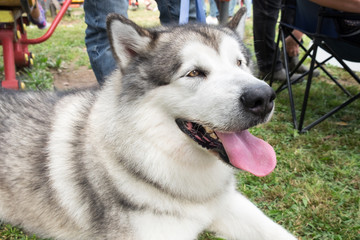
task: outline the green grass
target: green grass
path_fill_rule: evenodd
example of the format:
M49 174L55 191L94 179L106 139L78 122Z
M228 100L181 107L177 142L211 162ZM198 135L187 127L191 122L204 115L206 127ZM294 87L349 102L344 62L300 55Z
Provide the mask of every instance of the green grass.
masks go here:
M305 134L299 134L292 127L287 92L285 91L277 95L276 106L276 111L270 123L251 129L252 133L270 142L274 147L277 154L278 164L274 172L267 177L259 178L243 172L237 173L238 189L251 199L256 205L277 222L281 224L303 240L311 239L326 240L349 240L360 239L360 143L360 101L356 101L352 104L314 128ZM52 38L42 44L28 47L37 55L35 67L27 71L30 80L35 82L33 88L48 88L52 81L51 72L58 71L67 66L89 66L84 43L84 34L85 26L81 15L77 17L67 17L57 30ZM311 98L307 114L308 119L314 119L346 98L334 85L329 83L322 75L315 80L311 90ZM142 9L135 11L129 11L129 16L143 26L151 26L158 25L158 12L150 12ZM40 240L32 235L26 235L20 230L9 225L0 225L0 240L25 239ZM301 105L305 82L293 87L297 106ZM330 70L346 83L351 86L347 76L342 69L332 67ZM249 20L246 31L248 35L246 43L252 49L251 24ZM198 239L205 240L222 240L209 233L203 233ZM41 34L40 30L30 29L29 35ZM360 88L350 87L353 93ZM45 79L46 84L36 79Z
M24 232L18 228L12 226L8 224L0 224L0 240L38 240L40 239L35 236L37 235L28 235L24 234ZM45 240L44 238L43 240Z
M258 178L242 173L238 175L239 183L238 188L256 202L268 215L294 232L303 239L358 239L360 227L359 197L360 169L360 154L359 139L360 133L359 120L360 114L355 110L360 108L359 100L350 107L305 134L300 135L292 129L285 92L279 95L277 102L277 110L273 119L268 125L253 129L253 132L267 140L274 146L277 153L278 163L276 173L264 178ZM310 118L317 114L312 109L319 109L329 94L331 86L320 84L314 88L313 93L320 97L314 100L315 104L309 112ZM324 93L324 87L327 93Z

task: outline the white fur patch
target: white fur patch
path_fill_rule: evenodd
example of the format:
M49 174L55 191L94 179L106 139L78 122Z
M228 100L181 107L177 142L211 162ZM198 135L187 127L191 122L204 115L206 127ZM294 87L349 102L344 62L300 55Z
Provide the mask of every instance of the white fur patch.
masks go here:
M76 188L79 186L74 185L74 179L77 175L75 171L76 169L73 165L73 147L69 141L70 139L77 139L73 136L74 132L72 127L75 122L80 120L82 116L80 114L83 104L78 96L74 96L72 101L71 97L67 97L67 101L60 102L57 107L60 113L66 112L68 114L60 114L55 116L54 126L50 135L49 148L49 154L50 164L49 162L50 180L53 185L61 205L67 210L67 214L73 218L81 226L89 226L87 219L90 219L88 209L89 207L87 202L83 203L80 198L81 189ZM82 99L86 102L88 100Z

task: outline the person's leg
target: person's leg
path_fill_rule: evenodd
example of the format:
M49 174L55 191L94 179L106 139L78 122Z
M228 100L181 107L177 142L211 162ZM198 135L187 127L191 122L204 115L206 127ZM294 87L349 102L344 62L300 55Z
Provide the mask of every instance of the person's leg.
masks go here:
M281 4L281 0L253 0L253 22L254 44L255 52L259 69L261 72L266 74L270 72L272 67L276 46L274 41L275 37L275 29ZM282 69L282 64L279 58L280 56L278 51L277 55L278 57L276 60L275 66L275 71L278 71Z
M287 7L285 12L283 12L281 21L287 23L291 25L294 23L296 13L295 8ZM295 68L299 62L299 54L291 54L291 53L287 51L288 57L288 62L290 71L294 70ZM296 33L296 29L294 32L291 28L284 27L285 31L284 32L285 42L288 44L289 41L293 43L295 42L289 40L291 39L291 38L289 34L291 32ZM298 67L296 72L301 74L305 73L309 71L309 68L303 65L301 65ZM296 6L296 0L287 0L287 3L290 7L291 5ZM301 35L299 32L294 36L301 42L302 42ZM314 69L313 76L318 76L320 73L318 69ZM283 53L281 53L282 61L283 62L284 61L283 57Z
M160 14L160 21L162 25L174 24L178 24L179 22L180 10L180 0L156 0ZM190 0L189 13L189 22L196 21L196 11L195 0Z
M245 0L245 6L247 9L247 13L246 11L247 17L248 18L250 18L252 14L252 0Z
M216 5L215 0L211 0L209 1L210 5L210 16L214 18L216 18L218 15L218 10Z
M209 0L210 8L210 13L208 17L207 15L206 22L207 24L211 24L216 25L218 24L218 19L217 17L219 14L216 3L215 4L215 0Z
M254 44L255 52L257 60L259 71L259 78L265 78L270 75L272 68L274 66L274 73L273 75L274 79L282 81L286 79L286 73L281 60L280 59L280 55L279 48L276 52L275 33L276 27L279 11L281 7L281 0L253 0L253 22ZM301 75L296 73L292 75L291 79L298 79ZM276 53L277 57L273 66L275 53Z
M102 1L94 0L85 0L84 3L85 17L85 21L87 25L85 41L90 61L92 67L96 77L99 84L103 84L107 75L117 68L117 64L112 54L106 30L106 18L109 13L117 13L122 15L128 17L127 13L128 7L128 0L106 0Z
M229 7L229 17L232 17L234 14L234 10L237 0L230 0Z

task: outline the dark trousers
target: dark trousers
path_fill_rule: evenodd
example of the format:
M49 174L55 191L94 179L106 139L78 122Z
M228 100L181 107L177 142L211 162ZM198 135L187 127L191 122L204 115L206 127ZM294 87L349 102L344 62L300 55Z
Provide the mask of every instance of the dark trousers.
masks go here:
M276 48L275 37L275 31L281 5L281 0L253 0L253 23L254 45L257 62L260 71L264 73L270 73L272 65ZM280 58L279 59L280 53L277 54L278 57L275 64L275 71L282 69L282 64Z

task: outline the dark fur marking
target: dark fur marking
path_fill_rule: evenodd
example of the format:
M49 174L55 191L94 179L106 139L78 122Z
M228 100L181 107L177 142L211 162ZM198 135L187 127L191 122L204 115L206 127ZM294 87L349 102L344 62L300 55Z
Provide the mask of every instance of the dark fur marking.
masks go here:
M82 116L78 118L78 120L73 127L74 131L74 136L76 136L70 143L73 150L71 159L73 162L75 169L76 175L74 180L81 190L83 191L80 195L83 203L89 203L89 210L91 217L91 221L94 228L100 228L103 223L105 214L105 208L100 198L96 192L93 188L91 182L88 178L87 173L85 167L84 161L87 161L82 157L86 155L84 143L84 139L86 139L85 130L86 122L88 118L92 104L88 104L87 106L83 106L81 113Z
M85 128L89 113L90 113L92 104L91 103L82 109L81 114L82 115L73 127L75 139L70 142L73 150L72 157L74 164L76 175L75 181L83 192L81 194L82 201L85 203L89 203L89 210L91 217L92 227L101 233L102 226L107 223L106 216L105 207L103 203L104 202L110 201L115 203L123 209L133 211L141 211L145 209L145 207L136 205L116 188L110 180L110 179L106 172L100 168L96 171L103 171L103 174L97 177L100 182L104 183L101 190L98 188L87 174L84 161L88 161L84 157L86 153L84 140L87 138ZM104 193L100 196L100 192Z

